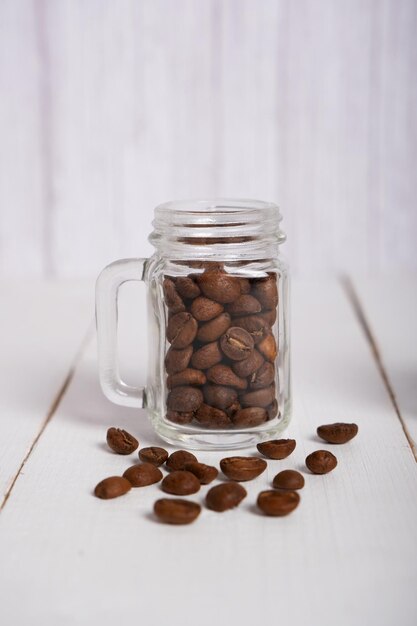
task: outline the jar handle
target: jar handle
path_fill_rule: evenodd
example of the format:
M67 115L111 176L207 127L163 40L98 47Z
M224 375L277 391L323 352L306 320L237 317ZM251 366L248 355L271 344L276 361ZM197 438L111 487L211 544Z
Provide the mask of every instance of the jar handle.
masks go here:
M146 259L142 258L124 259L113 262L102 270L96 282L96 318L98 345L98 358L100 383L103 391L107 398L117 404L132 407L143 408L145 403L144 387L136 387L128 385L120 379L117 342L118 304L118 290L123 283L129 281L143 281Z

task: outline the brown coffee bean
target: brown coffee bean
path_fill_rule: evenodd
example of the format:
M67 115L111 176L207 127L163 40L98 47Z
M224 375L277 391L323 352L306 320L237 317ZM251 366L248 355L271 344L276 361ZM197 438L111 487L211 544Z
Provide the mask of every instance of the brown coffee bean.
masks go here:
M264 358L262 356L255 348L248 357L241 361L237 361L232 364L232 369L238 376L243 377L247 377L254 373L264 362Z
M204 399L207 404L223 410L227 409L233 404L237 401L237 391L233 388L210 384L206 384L203 388Z
M194 418L194 412L180 412L171 410L167 410L166 417L169 421L182 425L188 424L192 422Z
M197 477L191 472L183 470L176 470L165 476L161 484L162 491L175 495L190 495L200 491L200 483Z
M133 452L138 448L139 444L138 440L125 430L117 428L112 427L107 430L107 444L112 450L118 454L125 455L131 454Z
M206 504L209 509L218 512L222 512L234 508L239 505L242 500L247 496L247 491L240 484L233 482L226 482L213 487L206 493Z
M179 386L172 389L168 394L167 403L168 408L174 411L183 412L192 412L197 410L203 401L203 395L200 389L189 386Z
M150 463L143 463L141 464L137 464L130 467L123 473L123 477L130 481L133 487L144 487L159 482L163 477L162 472L154 465Z
M167 381L167 385L168 389L172 389L174 387L184 385L204 385L207 379L204 373L200 370L188 368L184 370L168 376Z
M279 489L294 490L303 489L305 482L303 475L299 472L294 470L288 469L280 472L274 477L273 482L273 487Z
M274 399L274 401L269 405L266 408L268 416L268 420L272 420L274 418L278 415L278 403L276 399Z
M195 455L188 451L184 450L177 450L169 455L166 465L167 469L171 471L178 470L183 470L186 464L192 462L196 462L198 461Z
M165 367L167 374L174 374L187 368L193 353L193 349L191 345L181 350L178 350L170 347L166 354L165 361Z
M242 408L239 402L237 401L235 401L225 410L227 415L231 418L233 418L233 417L237 411L238 411Z
M260 315L250 315L233 319L234 326L240 327L247 331L252 337L255 344L259 343L270 331L269 325L264 318Z
M235 361L240 361L247 358L251 353L254 346L254 342L252 337L248 332L241 328L237 327L230 327L222 336L220 339L220 346L224 354L231 359Z
M105 499L111 499L126 494L130 490L132 486L130 482L125 478L118 476L113 476L105 479L98 483L95 488L94 493L98 498Z
M239 481L246 481L254 479L264 472L268 464L262 459L255 457L234 456L225 458L220 461L220 466L222 471L229 479Z
M233 316L240 316L247 315L255 313L259 313L261 310L261 306L258 300L252 296L248 294L242 295L233 302L227 306L227 311Z
M277 348L276 341L274 335L271 334L267 335L258 343L257 348L266 359L271 362L275 361L277 354Z
M161 466L166 461L168 457L168 453L164 448L158 447L153 446L151 447L142 448L139 452L139 457L142 462L147 463L151 463L157 467Z
M245 295L249 293L251 289L251 285L249 280L246 278L238 278L239 282L242 296L243 295Z
M163 287L165 302L167 306L171 313L178 313L185 310L185 306L183 301L177 292L175 285L172 279L168 278L164 278Z
M256 445L259 452L268 458L276 460L281 460L288 457L294 450L296 446L296 441L293 439L279 439L275 440L271 440L262 442Z
M175 282L176 291L185 299L193 299L199 296L201 292L197 284L193 278L189 277L178 277Z
M218 364L213 366L206 371L207 379L211 382L217 385L222 385L228 387L233 387L237 389L242 390L246 389L247 385L246 379L238 377L228 365Z
M185 470L190 472L196 476L200 483L205 485L211 483L218 475L218 471L216 467L197 462L186 463Z
M264 362L262 366L255 372L254 372L250 378L250 389L259 389L267 387L273 383L275 378L275 368L273 364L266 362Z
M329 443L338 444L346 443L356 436L358 432L358 426L353 423L334 423L332 424L322 425L317 428L317 432L318 436Z
M222 360L223 356L221 352L217 341L215 342L209 343L194 352L191 360L191 364L194 368L201 369L207 369L212 366L218 363Z
M275 398L275 389L274 385L270 385L272 386L268 387L254 391L247 392L240 397L241 404L245 407L250 406L256 406L265 408L272 403Z
M154 513L162 522L176 525L192 523L199 515L201 511L201 506L198 504L187 500L170 498L163 498L156 501L154 505Z
M336 468L337 464L337 459L331 452L324 450L317 450L306 457L305 463L309 470L314 474L325 474L331 471Z
M220 269L209 269L197 277L198 284L204 295L209 298L223 304L232 302L238 298L240 294L240 283L238 278L234 277Z
M230 417L222 410L213 406L208 405L203 403L195 413L195 418L199 423L202 427L215 429L218 428L225 428L232 427L232 423Z
M215 341L224 334L229 327L231 323L231 319L229 313L222 313L217 317L205 323L200 326L197 332L197 339L202 342L206 343Z
M199 321L208 321L216 317L222 313L225 308L219 303L209 299L203 296L199 296L192 303L191 308L191 312L195 318Z
M182 312L176 314L169 320L166 333L167 339L175 349L183 349L193 342L196 336L198 328L197 320L188 312Z
M267 413L265 409L260 407L250 407L241 409L234 414L232 418L233 424L237 427L254 427L259 425L267 421Z
M271 273L267 277L260 279L254 279L252 287L252 295L257 298L264 309L273 309L277 307L278 303L278 299L277 280L276 275Z
M285 492L269 490L267 491L263 491L258 495L257 502L258 507L260 508L262 512L269 516L285 516L292 512L298 505L300 501L299 493L292 491Z
M266 310L264 309L262 312L262 316L267 323L268 323L269 327L271 327L275 324L277 317L277 309L275 308L276 309Z

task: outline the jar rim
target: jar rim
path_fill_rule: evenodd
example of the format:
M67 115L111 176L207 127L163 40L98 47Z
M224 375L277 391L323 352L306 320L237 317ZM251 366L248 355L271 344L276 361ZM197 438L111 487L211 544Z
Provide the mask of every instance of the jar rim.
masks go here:
M171 201L160 204L155 209L155 223L162 221L180 225L212 225L215 221L217 225L237 224L243 221L247 225L260 219L267 220L272 219L277 223L282 219L278 207L275 203L251 199L221 198L208 198L206 199L192 199L180 201Z

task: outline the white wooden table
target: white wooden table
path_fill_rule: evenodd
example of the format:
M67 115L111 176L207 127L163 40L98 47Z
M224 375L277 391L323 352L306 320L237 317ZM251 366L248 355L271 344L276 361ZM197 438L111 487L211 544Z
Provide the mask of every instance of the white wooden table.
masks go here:
M417 624L417 466L413 444L417 439L417 301L416 276L371 281L352 277L350 291L337 279L319 283L293 280L292 309L294 411L288 434L298 439L296 451L288 460L270 462L267 474L247 485L249 496L239 509L221 515L207 510L190 527L170 527L157 523L151 515L152 505L161 492L158 487L132 490L126 497L104 502L91 496L95 484L105 476L122 472L136 457L119 457L106 450L105 433L110 424L125 428L138 436L142 446L158 443L143 412L113 406L102 396L96 376L96 348L93 322L93 282L1 283L0 332L1 347L0 376L0 623L5 626L28 625L195 624L199 626L268 623L302 626L413 625ZM303 470L305 455L317 448L330 448L340 460L335 472L322 477L307 473L300 507L287 518L264 518L254 508L255 496L284 466ZM125 376L131 380L143 379L146 363L137 321L144 315L141 290L125 286L122 293L120 342ZM359 436L349 444L335 448L319 442L315 435L316 425L336 421L353 421L359 424ZM220 459L216 453L199 453L200 460L214 464ZM207 487L195 499L203 501Z

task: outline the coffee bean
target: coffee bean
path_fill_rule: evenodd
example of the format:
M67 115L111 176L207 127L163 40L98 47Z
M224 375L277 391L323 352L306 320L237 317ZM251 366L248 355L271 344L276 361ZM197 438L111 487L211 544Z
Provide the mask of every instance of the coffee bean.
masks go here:
M200 389L189 386L177 386L168 393L167 404L168 408L174 411L183 412L192 412L198 409L198 407L203 403L203 395Z
M275 367L270 363L264 362L262 366L255 372L252 375L250 379L250 389L260 389L266 387L270 385L274 382L275 376Z
M197 462L190 462L185 465L185 470L190 472L195 475L201 484L205 485L211 483L218 475L218 471L216 467Z
M240 484L232 482L227 482L213 487L206 493L206 504L209 509L218 512L222 512L234 508L239 505L242 500L247 496L247 491Z
M153 446L151 447L142 448L139 452L139 457L142 462L151 463L157 467L161 466L166 461L168 457L168 453L164 448L158 447Z
M232 369L238 376L243 377L247 377L254 373L264 362L264 359L260 353L255 349L254 349L248 357L241 361L235 361L232 365Z
M193 342L196 336L198 328L197 320L188 312L180 312L173 316L168 322L166 335L168 340L175 349L183 349Z
M267 421L267 413L265 409L260 407L249 407L242 409L238 410L232 417L233 424L237 427L254 427L259 425Z
M206 384L203 388L204 399L207 404L223 410L228 409L231 405L237 401L237 391L233 388L210 384Z
M191 360L191 364L194 368L201 369L207 369L212 366L220 362L223 357L221 352L217 341L215 342L209 343L194 352Z
M285 492L269 490L267 491L263 491L258 495L257 502L258 507L260 508L262 512L269 516L285 516L292 512L298 505L300 501L299 493L292 491Z
M222 410L213 406L208 405L203 403L195 413L195 418L200 425L206 428L225 428L232 427L233 425L229 416Z
M267 277L260 279L253 280L252 291L253 296L257 298L264 309L273 309L277 307L278 303L278 295L276 275L271 273Z
M201 292L196 282L191 277L188 276L184 277L178 277L175 282L175 286L177 291L183 298L188 299L193 299L199 296Z
M318 436L329 443L338 444L346 443L356 436L358 432L358 426L353 423L334 423L332 424L322 425L317 428L317 432Z
M265 388L254 391L247 392L240 397L241 404L245 407L250 406L256 406L265 408L272 403L275 398L275 388L273 384L269 387Z
M125 478L118 476L113 476L105 479L98 483L94 491L95 496L102 499L110 499L118 497L125 494L130 490L132 486L130 482Z
M229 313L222 313L217 317L201 325L198 330L197 335L198 340L204 343L213 342L217 340L220 336L224 334L229 327L231 323L231 319Z
M248 332L253 339L255 344L259 343L270 330L269 326L265 319L260 315L250 315L233 319L233 325L242 328Z
M154 505L154 513L161 521L165 523L178 525L183 524L188 524L194 521L199 515L201 511L201 506L198 504L187 500L170 498L163 498L156 501Z
M227 306L227 311L233 316L238 316L247 315L260 312L261 310L261 305L259 301L255 298L249 294L245 294L240 296L233 302Z
M233 417L236 413L238 411L242 408L239 402L237 400L230 405L230 406L225 409L226 414L231 418L233 418Z
M280 472L274 477L273 482L273 487L278 489L295 490L300 489L304 487L305 481L303 475L297 471L289 469Z
M246 278L238 278L239 281L241 293L243 295L245 295L249 293L251 289L251 285L249 280Z
M177 292L175 285L172 279L166 277L163 283L163 287L165 302L167 306L171 313L178 313L185 310L185 305L181 298Z
M168 410L166 414L166 418L170 421L178 424L183 425L191 423L194 418L194 412L181 412L170 410Z
M275 324L277 317L277 309L275 308L270 310L265 310L265 308L262 312L262 316L269 326L270 327L271 327Z
M306 465L310 471L314 474L325 474L331 471L336 468L337 464L337 459L331 452L324 450L318 450L308 455L305 461Z
M231 327L224 333L220 339L220 346L224 354L231 359L235 361L240 361L247 358L251 353L254 346L254 342L252 337L248 332L241 328L237 327Z
M197 459L194 454L185 450L177 450L169 455L166 465L167 469L171 471L178 470L183 470L186 464L192 462L197 462Z
M296 446L296 441L293 439L280 439L276 440L271 440L262 442L256 445L259 452L268 458L276 460L281 460L288 457L294 450Z
M167 352L165 359L165 366L167 374L174 374L187 368L193 353L193 349L191 345L181 350L178 350L171 347Z
M167 385L168 389L172 389L174 387L184 385L204 385L207 379L204 373L200 370L188 368L167 377Z
M220 466L222 471L229 479L239 481L245 481L254 479L264 472L268 464L262 459L255 457L234 456L225 458L220 461Z
M276 341L274 335L271 334L267 335L258 343L257 348L266 359L271 362L275 361L277 354L277 348Z
M274 401L269 405L266 408L268 416L268 420L272 420L274 418L278 415L278 403L276 399L274 399Z
M161 484L162 491L175 495L188 495L196 493L200 490L200 483L197 477L191 472L183 470L176 470L165 476Z
M202 296L196 298L193 302L191 306L191 312L195 318L199 321L208 321L216 317L222 313L225 308L219 303Z
M237 389L242 390L246 389L247 385L247 381L243 378L238 377L228 365L218 364L213 366L206 371L207 379L211 382L218 385L222 385L228 387L233 387Z
M125 455L131 454L133 452L138 448L139 444L138 440L125 430L117 428L112 427L107 430L107 444L112 450L118 454Z
M154 465L150 463L143 463L141 464L137 464L130 467L123 473L123 477L129 481L133 487L144 487L159 482L163 477L162 472Z
M239 279L228 274L220 269L209 269L197 277L198 284L204 295L209 298L223 304L232 302L238 298L241 292Z

